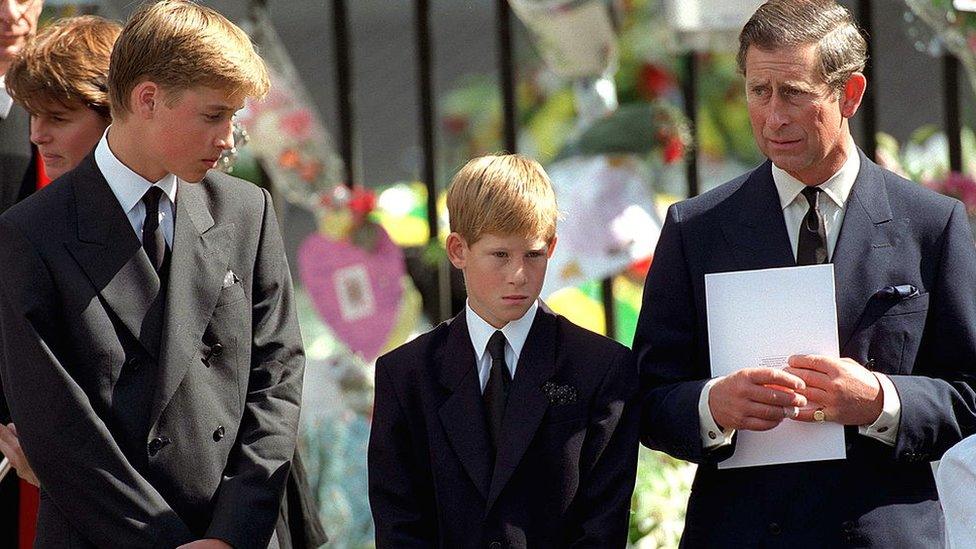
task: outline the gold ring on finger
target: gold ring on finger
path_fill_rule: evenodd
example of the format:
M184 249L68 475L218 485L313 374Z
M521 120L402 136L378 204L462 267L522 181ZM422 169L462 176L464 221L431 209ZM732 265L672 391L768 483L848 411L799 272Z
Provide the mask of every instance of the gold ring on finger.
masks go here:
M813 418L816 422L821 423L825 422L826 418L823 407L816 410L813 414Z

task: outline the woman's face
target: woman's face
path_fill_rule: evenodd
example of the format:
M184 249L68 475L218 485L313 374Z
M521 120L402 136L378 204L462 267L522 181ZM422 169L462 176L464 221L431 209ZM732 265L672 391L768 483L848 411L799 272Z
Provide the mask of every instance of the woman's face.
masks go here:
M48 105L42 110L31 114L31 141L36 145L45 165L46 172L52 181L77 166L95 147L110 122L92 109L79 103L66 106L56 103Z

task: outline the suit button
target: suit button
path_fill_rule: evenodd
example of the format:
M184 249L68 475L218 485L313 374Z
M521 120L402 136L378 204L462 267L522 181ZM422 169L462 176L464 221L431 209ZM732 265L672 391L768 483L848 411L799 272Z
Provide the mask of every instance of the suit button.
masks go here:
M781 532L781 528L779 524L774 522L775 523L770 523L768 526L768 530L770 534L775 535L779 535Z
M222 425L217 427L213 434L213 440L216 442L220 441L225 435L225 429Z
M167 437L158 437L149 442L148 451L151 458L157 455L162 448L171 442Z
M141 365L138 359L134 357L129 357L124 364L125 369L133 370L137 370Z
M210 352L211 356L218 357L222 354L223 350L223 347L221 343L217 342L211 348Z
M502 549L502 543L497 541L492 541L488 546L489 549Z
M865 369L874 369L876 364L876 362L874 358L868 358L868 359L864 365Z
M844 521L842 524L842 528L845 533L850 534L854 529L854 522L852 521Z

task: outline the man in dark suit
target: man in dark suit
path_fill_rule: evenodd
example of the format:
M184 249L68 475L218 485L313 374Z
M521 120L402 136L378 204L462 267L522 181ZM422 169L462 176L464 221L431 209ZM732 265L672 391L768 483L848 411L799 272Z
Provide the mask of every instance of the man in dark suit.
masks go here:
M636 370L629 350L615 342L582 329L537 302L555 239L556 203L549 181L540 165L519 155L472 159L456 176L447 196L452 232L446 243L451 262L464 272L469 301L460 315L377 360L374 413L369 446L369 491L378 547L510 548L543 547L625 547L627 537L630 501L634 485L637 451Z
M29 117L21 107L15 104L5 90L4 76L13 60L36 30L37 21L43 4L43 0L2 0L0 4L0 47L0 214L15 203L35 190L37 183L36 176L37 168L35 158L29 138ZM19 491L17 474L12 473L0 480L0 546L14 546L18 541ZM5 401L0 397L0 423L6 424L11 421Z
M647 281L634 346L641 372L643 400L642 441L648 446L700 464L689 503L682 545L689 547L941 547L942 515L929 463L976 427L976 252L965 210L958 201L936 194L877 166L854 146L847 121L858 109L865 85L866 44L847 10L828 0L772 0L758 9L740 34L739 63L745 77L749 112L756 141L770 161L719 188L670 208ZM785 370L746 368L728 376L710 378L704 274L828 262L834 265L841 360L820 356L792 356ZM715 465L734 452L736 430L764 431L790 420L835 422L845 426L846 460L719 470Z
M0 339L0 374L20 441L42 487L36 547L262 547L277 546L274 531L295 442L304 361L287 264L269 195L254 186L210 170L222 151L233 145L231 119L246 97L264 95L268 86L266 69L245 34L214 11L184 0L168 0L141 8L131 18L113 50L109 91L114 122L92 155L58 181L0 216Z
M0 214L19 200L34 190L36 169L29 139L29 117L23 109L15 104L6 92L4 84L4 75L13 59L36 30L37 22L43 4L43 0L5 0L0 3L0 66Z

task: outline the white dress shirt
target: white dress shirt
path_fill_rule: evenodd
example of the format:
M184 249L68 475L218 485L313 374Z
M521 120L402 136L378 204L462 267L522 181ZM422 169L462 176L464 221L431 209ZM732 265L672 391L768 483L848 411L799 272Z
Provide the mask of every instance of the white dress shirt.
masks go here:
M5 75L0 73L0 119L4 119L8 116L13 104L13 100L8 93L5 86Z
M824 191L817 204L823 217L826 236L828 257L832 259L846 210L847 202L860 168L860 159L852 139L848 143L850 153L841 169L818 187ZM807 186L773 163L772 175L777 191L794 257L797 252L800 225L809 208L807 200L800 192ZM880 441L890 446L895 445L900 417L900 399L893 384L886 375L875 372L883 394L883 411L872 425L859 426L859 433ZM734 429L720 429L711 414L708 400L711 388L720 378L713 378L705 385L699 399L700 434L705 449L714 449L730 444Z
M976 435L971 435L952 447L943 455L935 476L940 502L944 511L947 549L976 549Z
M466 319L469 335L474 349L482 394L489 379L491 365L491 358L487 350L488 341L497 329L484 320L471 308L470 304L466 304ZM538 309L538 303L534 302L521 318L510 322L501 329L506 339L505 352L505 361L513 380L514 378L518 361Z
M142 231L146 215L146 210L142 198L151 186L158 186L164 193L159 202L159 222L168 248L172 251L174 227L174 206L179 182L174 174L168 174L157 182L150 182L132 170L120 161L110 149L107 139L109 127L97 145L94 154L96 163L127 216L138 239L142 241Z

